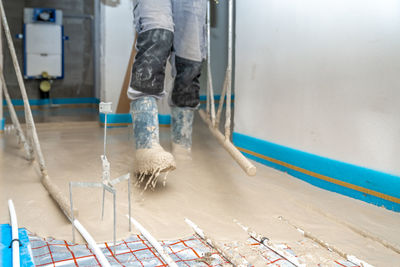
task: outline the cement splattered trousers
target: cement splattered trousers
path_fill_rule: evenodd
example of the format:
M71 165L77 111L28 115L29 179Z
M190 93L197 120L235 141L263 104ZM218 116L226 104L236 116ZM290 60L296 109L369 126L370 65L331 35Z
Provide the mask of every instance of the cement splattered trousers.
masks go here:
M175 80L171 95L170 104L173 106L195 108L199 105L199 92L200 88L199 79L201 72L202 62L206 55L205 23L206 19L206 0L136 0L134 8L134 19L138 36L136 44L137 52L132 71L131 87L128 91L128 96L132 101L144 96L154 96L158 98L164 95L164 83L166 62L170 56L174 71Z

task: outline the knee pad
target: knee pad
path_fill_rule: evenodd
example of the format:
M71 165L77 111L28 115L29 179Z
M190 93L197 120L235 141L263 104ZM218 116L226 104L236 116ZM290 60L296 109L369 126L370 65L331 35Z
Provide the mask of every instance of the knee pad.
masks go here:
M131 87L140 92L151 95L158 95L162 93L164 84L166 62L170 54L173 41L173 32L163 29L154 29L143 32L138 35L136 46L138 51L136 55L132 70Z
M175 56L175 62L176 74L173 91L171 96L172 104L179 107L188 107L195 108L199 105L200 99L199 95L200 85L199 78L201 74L202 62L193 61Z

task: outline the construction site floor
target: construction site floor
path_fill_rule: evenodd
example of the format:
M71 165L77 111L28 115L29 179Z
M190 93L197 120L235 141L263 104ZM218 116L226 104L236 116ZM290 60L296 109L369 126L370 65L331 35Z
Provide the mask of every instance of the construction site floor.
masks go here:
M177 169L168 175L166 186L159 183L154 191L147 191L141 194L141 189L134 187L132 194L132 216L159 240L176 240L192 236L193 232L183 219L189 218L216 240L223 242L246 242L248 235L233 220L237 220L277 244L285 244L308 266L337 266L335 262L343 260L341 256L324 248L295 229L295 225L344 252L375 266L400 266L400 255L396 250L400 245L400 214L338 194L321 189L266 166L255 163L258 173L253 177L248 177L214 138L200 118L196 117L194 130L192 160L178 159ZM41 184L37 164L25 161L23 149L17 144L15 132L7 132L0 137L0 202L3 206L0 210L0 223L9 223L7 199L12 198L16 209L20 227L24 227L37 236L72 241L71 225ZM51 178L68 197L68 181L101 181L101 163L100 156L103 152L103 131L98 122L37 123L38 134ZM112 240L112 196L106 193L105 218L101 221L101 189L74 189L74 205L79 211L79 220L99 243ZM107 156L111 164L111 177L114 178L134 170L134 146L131 127L108 129ZM122 239L138 233L136 229L128 231L127 183L117 184L117 238ZM170 127L161 127L160 139L163 146L170 151ZM382 240L391 246L384 246ZM83 243L82 238L76 241Z

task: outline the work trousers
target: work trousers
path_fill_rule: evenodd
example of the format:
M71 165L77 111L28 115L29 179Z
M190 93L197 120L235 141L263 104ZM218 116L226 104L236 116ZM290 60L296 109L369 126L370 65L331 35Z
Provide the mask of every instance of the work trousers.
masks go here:
M137 0L134 7L134 19L138 37L136 43L137 52L133 66L132 73L131 86L128 91L128 97L132 100L145 96L153 96L159 98L165 95L164 87L165 69L168 58L170 58L173 69L174 85L171 93L170 104L173 106L195 108L199 105L199 92L200 88L199 79L201 73L202 63L206 56L206 0Z

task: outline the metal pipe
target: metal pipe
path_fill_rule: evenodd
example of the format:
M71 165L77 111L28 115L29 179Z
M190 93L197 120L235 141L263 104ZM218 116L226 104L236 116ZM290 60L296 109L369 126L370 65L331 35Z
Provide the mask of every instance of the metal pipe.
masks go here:
M157 251L169 266L175 267L179 266L173 260L165 251L159 243L143 226L137 221L128 215L127 216L129 220L134 224L135 228L139 230L140 232L150 243Z
M116 244L116 193L117 192L113 191L113 250L115 256Z
M209 14L210 0L208 0L207 3L207 15L206 19L207 35L207 78L206 97L206 110L208 117L210 114L210 77L209 68L210 56L210 52L209 45L210 47L209 32L209 22L210 24L209 18Z
M131 183L130 176L127 181L128 181L128 204L129 214L129 218L131 218ZM129 231L130 233L132 229L131 225L131 221L129 220L128 220L129 224Z
M199 110L200 117L202 118L204 122L208 125L211 132L225 149L246 173L250 176L254 176L256 173L256 168L238 149L233 145L229 139L226 139L224 135L217 129L213 127L211 122L207 117L207 116L203 110Z
M104 144L103 151L103 156L106 157L106 140L107 134L106 136L107 132L107 113L105 113L105 117L104 132L104 142L103 146Z
M104 218L104 212L105 196L105 189L103 186L102 193L102 205L101 220L105 219Z
M19 267L20 265L20 254L19 250L20 244L18 232L18 226L16 214L13 202L10 198L8 202L11 224L12 234L12 266L15 267Z
M71 222L75 221L73 210L73 206L72 191L73 184L71 181L69 184L70 206L71 210ZM72 224L72 231L73 243L75 243L75 228L73 222Z
M94 83L94 95L98 100L100 97L100 79L99 81L100 73L100 66L99 62L100 58L100 45L101 41L100 34L101 33L100 26L101 21L100 19L101 7L100 0L94 0L94 8L93 12L94 16L93 25L93 43L92 41L93 47L93 53L94 57L93 61Z

